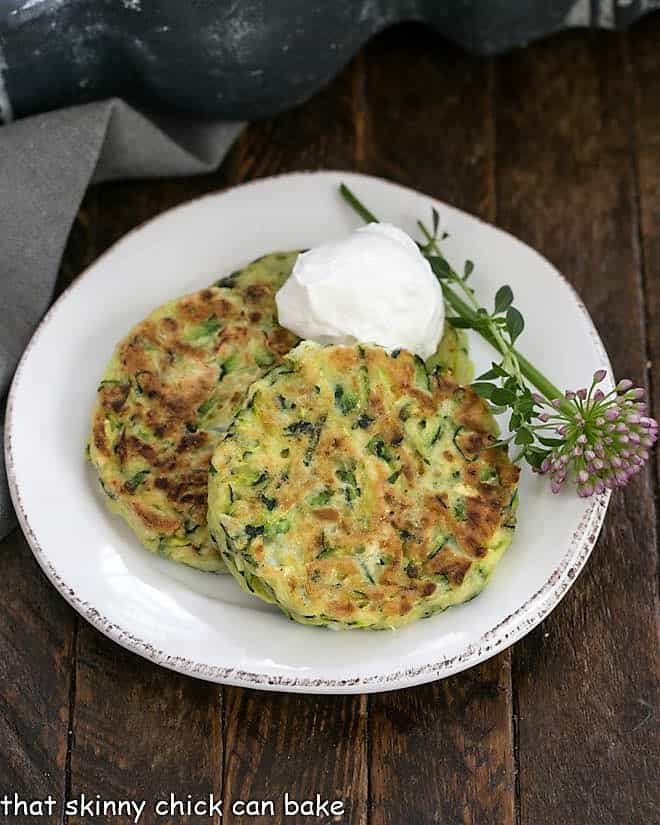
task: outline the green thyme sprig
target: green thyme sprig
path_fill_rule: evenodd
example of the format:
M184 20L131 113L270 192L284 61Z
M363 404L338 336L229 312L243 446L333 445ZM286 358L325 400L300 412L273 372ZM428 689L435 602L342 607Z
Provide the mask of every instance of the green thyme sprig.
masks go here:
M493 311L490 312L477 301L474 290L467 283L474 270L474 263L469 260L465 263L462 276L457 273L442 254L438 243L448 237L446 232L439 237L439 213L432 207L432 233L421 220L417 224L425 239L419 246L443 288L445 299L452 307L456 304L452 286L462 293L471 310L469 314L463 312L446 318L455 328L472 329L488 339L502 357L500 363L492 362L490 369L477 378L471 387L481 396L490 401L496 414L502 414L510 409L509 430L514 435L496 443L502 445L511 441L520 448L513 461L524 459L534 467L540 467L544 457L543 451L536 448L534 431L535 401L531 390L525 381L519 357L514 345L524 330L525 324L523 315L514 305L514 293L508 284L499 288L495 296ZM551 392L560 393L553 387Z
M589 387L563 393L516 349L515 345L525 327L524 317L514 305L514 294L508 284L498 288L492 312L481 305L468 281L475 265L468 260L460 276L441 253L440 244L448 235L440 232L439 213L432 207L430 229L420 220L417 225L424 239L417 244L441 284L446 307L453 313L446 318L454 327L474 330L496 350L501 358L472 383L472 388L490 403L495 414L509 413L509 435L492 446L514 444L518 449L513 461L525 460L537 472L550 475L553 492L557 493L568 479L575 483L578 494L585 497L624 485L645 463L658 434L658 423L647 415L643 388L635 388L627 378L619 382L615 389L606 394L596 386L607 378L604 369L595 373ZM343 183L339 188L343 198L366 223L379 221Z

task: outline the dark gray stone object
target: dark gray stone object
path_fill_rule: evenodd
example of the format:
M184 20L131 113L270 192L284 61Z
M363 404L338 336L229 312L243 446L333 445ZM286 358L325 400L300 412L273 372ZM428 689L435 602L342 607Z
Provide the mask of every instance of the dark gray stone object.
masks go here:
M387 26L405 20L421 21L471 52L489 55L527 44L534 39L571 27L622 28L660 4L658 0L359 0L0 0L0 121L116 95L145 108L236 120L267 116L305 100L334 77L367 39Z

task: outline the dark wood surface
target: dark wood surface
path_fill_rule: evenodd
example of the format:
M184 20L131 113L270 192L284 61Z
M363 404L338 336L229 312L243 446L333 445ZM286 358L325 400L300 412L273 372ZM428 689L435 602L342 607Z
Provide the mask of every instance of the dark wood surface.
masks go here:
M280 799L285 792L298 799L315 795L346 802L343 818L232 817L227 810L222 822L344 822L353 825L541 825L649 825L660 820L658 743L657 568L658 462L613 499L603 533L587 567L558 608L524 640L487 663L445 681L410 690L365 697L321 697L265 693L210 685L160 669L115 646L80 619L44 579L18 530L0 545L0 572L5 586L0 608L0 790L33 800L51 793L60 803L54 816L6 818L6 822L61 822L62 801L87 795L148 801L142 822L211 822L207 817L155 817L151 803L174 792L178 798ZM62 266L61 287L74 278L101 252L135 225L182 201L250 179L291 170L325 168L358 169L413 186L509 229L544 253L578 288L601 332L617 373L644 381L656 398L660 383L660 18L651 18L626 35L569 33L491 62L468 57L417 26L401 27L377 37L325 91L297 110L247 128L217 173L200 178L104 184L90 189L75 222ZM128 821L70 816L69 823ZM547 334L561 339L561 318Z

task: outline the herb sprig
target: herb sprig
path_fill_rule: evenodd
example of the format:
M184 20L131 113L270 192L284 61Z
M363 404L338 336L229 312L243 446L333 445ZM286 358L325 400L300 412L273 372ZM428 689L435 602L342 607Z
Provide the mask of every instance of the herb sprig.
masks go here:
M462 275L456 272L441 252L440 244L447 236L440 228L439 213L432 207L430 228L420 220L417 225L423 237L418 245L442 287L445 304L452 314L446 318L454 327L474 330L496 350L500 358L471 384L474 391L489 401L495 414L509 413L508 429L511 434L493 445L516 445L515 461L525 460L536 472L550 475L553 492L557 493L567 480L574 482L579 495L585 497L624 485L645 463L658 434L658 422L647 415L644 388L635 388L629 379L622 380L607 395L597 386L606 379L606 370L597 370L589 387L563 393L517 350L515 345L525 328L524 316L514 305L514 294L509 285L501 286L496 293L492 312L482 306L468 282L475 266L470 260L465 263ZM379 221L345 184L341 184L340 193L353 210L367 223Z

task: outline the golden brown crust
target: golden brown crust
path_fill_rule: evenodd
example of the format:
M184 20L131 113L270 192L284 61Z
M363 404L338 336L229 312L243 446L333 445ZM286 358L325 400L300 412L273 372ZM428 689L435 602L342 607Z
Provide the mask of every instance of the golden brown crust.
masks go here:
M518 472L502 448L492 446L496 428L485 402L470 389L458 387L444 377L430 376L422 363L406 352L392 354L373 346L325 347L305 342L286 357L283 365L252 387L249 398L213 457L214 474L210 478L210 528L229 536L226 552L229 567L243 585L269 595L292 617L303 622L344 626L392 627L474 596L484 585L511 536Z
M90 456L114 509L119 510L149 549L208 570L223 569L221 557L210 539L206 524L208 466L214 447L246 394L247 388L297 342L295 336L277 325L274 295L293 265L295 252L275 262L268 258L246 269L247 277L257 281L247 286L212 286L164 305L135 327L119 345L100 385L92 420Z

